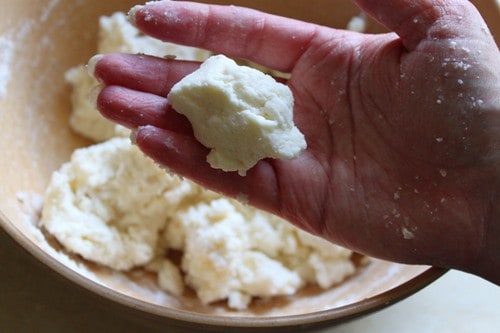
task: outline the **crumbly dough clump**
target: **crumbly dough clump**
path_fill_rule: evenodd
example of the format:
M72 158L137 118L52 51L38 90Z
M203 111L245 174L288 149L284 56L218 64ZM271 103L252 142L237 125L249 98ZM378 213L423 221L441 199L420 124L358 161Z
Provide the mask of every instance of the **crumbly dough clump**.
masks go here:
M275 295L290 295L306 284L317 284L326 289L340 282L356 270L350 259L351 251L334 245L298 229L280 218L252 208L234 200L222 197L205 202L200 202L176 213L172 218L165 231L167 243L172 247L183 251L182 270L187 272L186 283L195 289L202 302L207 303L227 298L230 308L245 309L253 297L269 297Z
M177 205L183 198L183 194L190 191L178 178L166 177L164 171L143 155L137 147L131 145L128 138L115 138L101 144L76 150L69 161L53 174L45 195L41 224L67 248L85 258L119 270L125 270L149 262L154 256L159 233L163 229L170 210L175 210Z
M119 270L143 267L158 273L158 282L161 288L175 295L181 295L186 285L194 290L204 304L227 299L229 307L236 309L245 309L253 298L293 294L302 286L313 282L327 289L355 272L355 265L350 261L351 251L334 245L304 232L275 216L258 210L205 189L187 180L168 174L142 153L125 138L114 138L105 142L76 150L69 161L53 174L44 198L41 225L67 249L91 261ZM172 249L183 253L180 268L172 263L164 254Z
M222 55L216 55L206 60L197 71L185 77L172 88L168 98L175 110L187 116L193 127L195 137L204 145L212 150L206 158L212 167L226 171L235 171L244 176L248 170L263 158L294 158L307 147L304 136L293 123L293 96L290 89L285 85L277 82L270 76L248 66L239 66L232 60Z

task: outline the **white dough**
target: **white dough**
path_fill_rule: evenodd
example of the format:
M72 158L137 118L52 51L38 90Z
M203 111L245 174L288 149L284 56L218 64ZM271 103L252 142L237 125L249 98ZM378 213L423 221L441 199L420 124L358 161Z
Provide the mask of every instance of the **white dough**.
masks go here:
M41 223L62 244L71 251L91 260L119 270L124 270L147 263L153 258L159 233L164 227L169 210L173 209L182 199L182 190L178 191L181 179L170 177L151 160L143 155L136 147L131 145L128 138L116 138L101 144L76 150L69 161L53 174L45 195Z
M206 60L197 71L185 77L172 88L168 98L175 110L187 116L193 127L195 137L204 145L212 150L206 158L212 167L226 171L237 171L242 176L262 158L281 158L290 159L295 157L306 148L306 142L303 135L293 123L293 96L291 90L285 85L277 82L270 76L248 66L239 66L232 60L222 55L216 55Z
M202 302L207 303L227 299L233 309L245 309L253 298L293 294L304 284L315 283L326 289L354 273L354 266L350 259L351 252L300 230L281 219L205 189L191 182L169 174L144 155L126 138L114 138L105 142L76 150L69 161L53 174L45 195L41 223L66 249L91 261L119 270L143 266L158 273L158 284L172 295L182 295L185 283L195 291ZM183 252L181 267L177 267L163 255L171 249Z

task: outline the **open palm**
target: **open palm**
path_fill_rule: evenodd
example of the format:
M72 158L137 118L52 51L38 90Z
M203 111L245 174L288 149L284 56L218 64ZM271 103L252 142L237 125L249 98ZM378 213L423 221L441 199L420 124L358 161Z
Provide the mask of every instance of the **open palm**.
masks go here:
M106 85L98 99L98 107L106 117L132 128L137 128L135 142L147 154L160 163L208 187L234 197L245 196L251 204L282 216L298 226L335 242L366 254L402 262L432 264L463 269L491 277L484 267L492 263L483 257L493 247L498 248L498 233L493 236L486 233L500 228L490 225L498 203L498 153L500 117L500 59L498 49L479 15L468 1L457 1L445 7L442 1L392 1L390 7L383 1L357 1L361 7L396 33L368 35L322 27L236 7L213 6L169 1L152 3L133 12L137 27L146 33L163 40L205 48L231 56L245 58L273 69L292 74L287 82L295 97L295 122L307 138L308 149L295 160L262 160L243 177L213 169L205 161L208 150L195 140L187 120L171 109L165 97L173 84L198 67L197 63L155 58L141 55L109 55L99 59L95 66L95 75Z

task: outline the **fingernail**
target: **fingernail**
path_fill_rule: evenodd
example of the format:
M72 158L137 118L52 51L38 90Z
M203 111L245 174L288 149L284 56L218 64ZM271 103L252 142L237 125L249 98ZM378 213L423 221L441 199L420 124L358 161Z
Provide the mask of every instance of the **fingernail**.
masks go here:
M131 25L136 26L136 14L138 11L144 7L144 5L136 5L129 10L128 15L128 20Z
M96 110L97 108L97 100L103 88L103 85L97 85L90 90L88 97L89 102Z
M97 54L90 58L87 65L87 71L89 75L99 81L99 78L96 77L95 72L95 70L97 63L105 56L101 54Z

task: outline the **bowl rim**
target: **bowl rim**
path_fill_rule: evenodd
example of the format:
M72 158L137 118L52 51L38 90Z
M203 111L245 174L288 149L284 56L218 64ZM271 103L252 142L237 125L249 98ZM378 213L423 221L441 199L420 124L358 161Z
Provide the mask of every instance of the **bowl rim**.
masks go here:
M55 273L91 293L118 304L130 310L141 312L143 316L153 317L157 320L169 321L181 326L221 330L227 330L232 328L257 330L258 329L287 329L294 328L309 329L342 323L382 309L394 304L424 288L445 274L449 269L430 266L416 276L396 287L362 300L331 309L296 315L272 316L259 318L247 316L230 316L224 317L169 308L156 304L150 303L116 291L106 286L88 278L70 268L48 254L44 253L36 244L27 237L0 211L0 226L22 249L26 251Z

